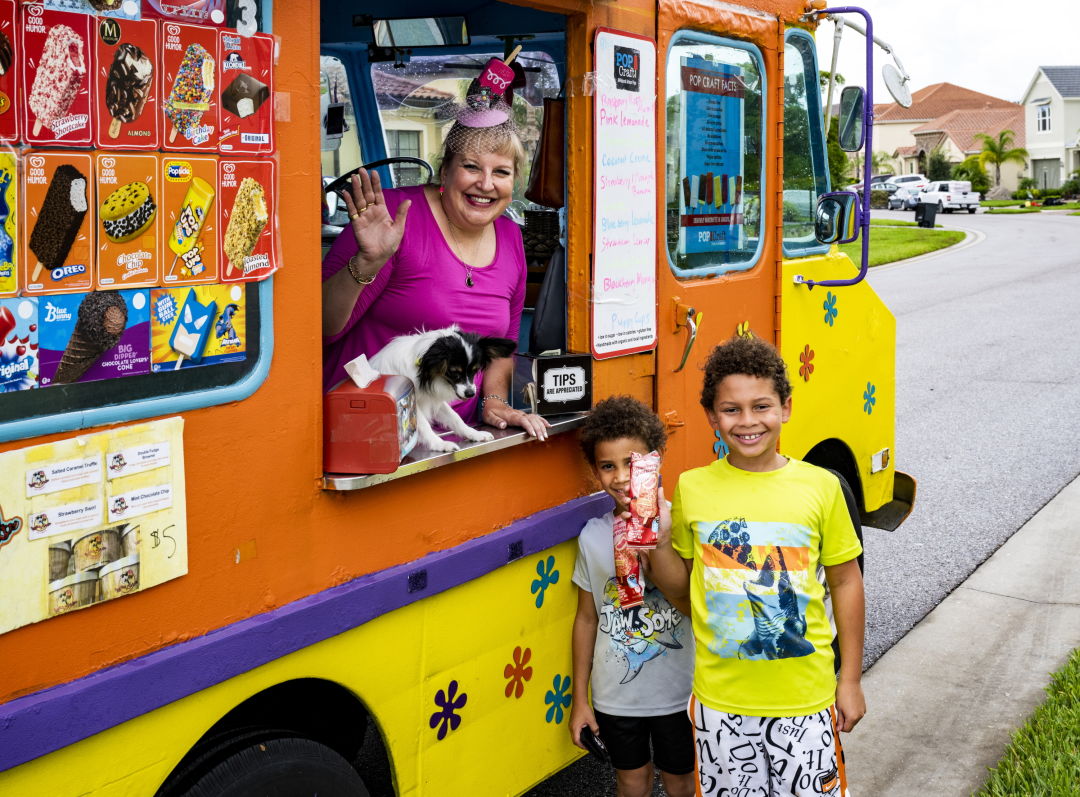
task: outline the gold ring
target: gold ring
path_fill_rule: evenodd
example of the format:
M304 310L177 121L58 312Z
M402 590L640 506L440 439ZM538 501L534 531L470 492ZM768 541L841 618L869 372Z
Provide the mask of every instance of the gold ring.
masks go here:
M359 209L359 213L367 212L365 211L369 209L370 205L365 205L365 206Z
M360 213L354 213L350 215L350 220L354 220L359 217Z

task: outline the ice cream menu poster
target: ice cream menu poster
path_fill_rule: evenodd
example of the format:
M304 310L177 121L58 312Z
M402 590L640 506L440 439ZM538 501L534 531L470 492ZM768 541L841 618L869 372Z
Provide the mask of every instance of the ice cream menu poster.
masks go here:
M597 80L594 98L594 127L595 143L594 176L595 196L592 304L592 353L597 359L648 350L656 346L656 256L657 248L655 135L656 103L654 78L655 45L651 40L601 29L594 40Z
M186 508L183 454L183 418L170 418L1 453L0 471L7 476L0 486L0 633L49 618L115 600L187 574Z
M742 207L743 183L742 144L745 88L740 67L687 55L681 59L680 70L682 111L680 115L681 165L682 182L679 187L680 219L679 250L681 254L725 251L742 248L745 241Z

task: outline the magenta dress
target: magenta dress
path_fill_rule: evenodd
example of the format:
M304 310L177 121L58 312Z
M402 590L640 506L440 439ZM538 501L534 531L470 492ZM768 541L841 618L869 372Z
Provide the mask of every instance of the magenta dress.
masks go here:
M473 287L466 286L467 269L443 237L421 186L384 190L387 209L393 218L401 201L412 199L401 245L378 274L372 284L363 289L344 328L338 334L324 338L323 388L325 392L347 376L342 365L363 353L370 358L395 336L457 324L462 330L517 340L525 295L526 267L520 228L504 215L495 220L496 254L490 266L471 269ZM336 274L359 249L351 228L347 226L328 252L322 264L323 282ZM482 374L477 374L477 396L453 406L466 422L475 423Z

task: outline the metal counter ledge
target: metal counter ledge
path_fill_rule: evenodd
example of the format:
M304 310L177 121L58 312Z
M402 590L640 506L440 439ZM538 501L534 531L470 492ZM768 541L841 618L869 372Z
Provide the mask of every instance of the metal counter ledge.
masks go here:
M494 440L486 442L461 441L459 450L447 453L429 451L425 449L414 449L393 473L364 475L324 473L322 487L327 490L344 491L359 490L500 450L530 442L536 440L519 428L515 427L501 430L485 426L480 428L493 434ZM547 417L550 424L549 437L572 431L581 425L588 413L583 412Z

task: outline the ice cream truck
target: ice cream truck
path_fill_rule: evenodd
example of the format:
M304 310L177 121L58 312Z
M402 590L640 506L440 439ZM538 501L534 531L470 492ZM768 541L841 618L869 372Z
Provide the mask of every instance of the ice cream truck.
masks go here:
M782 436L781 452L837 471L868 534L896 527L913 506L914 480L895 469L894 318L837 243L869 235L869 215L854 196L830 192L815 33L826 17L848 15L865 27L869 69L875 35L863 11L795 0L734 0L727 2L524 0L485 3L270 0L0 4L0 138L10 145L0 159L0 589L0 795L209 795L274 793L521 794L583 755L568 736L576 536L587 519L611 509L581 460L575 432L592 402L625 393L653 406L670 433L662 467L665 484L726 452L698 405L702 364L713 345L737 334L775 341L789 365L797 407ZM513 401L548 416L552 433L543 442L512 428L444 454L407 447L410 384L398 381L369 403L328 403L321 382L320 258L349 218L328 185L366 163L394 186L427 181L446 130L446 115L488 61L516 51L514 117L530 158L507 213L522 227L529 274ZM840 103L840 142L856 150L872 131L872 95L848 86ZM361 414L373 425L327 468L341 428ZM588 388L542 376L557 358L574 358ZM641 653L625 650L628 674Z

